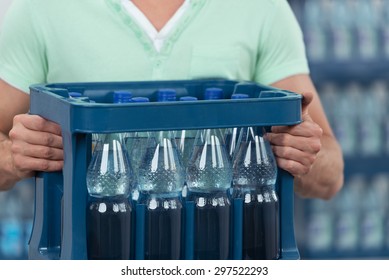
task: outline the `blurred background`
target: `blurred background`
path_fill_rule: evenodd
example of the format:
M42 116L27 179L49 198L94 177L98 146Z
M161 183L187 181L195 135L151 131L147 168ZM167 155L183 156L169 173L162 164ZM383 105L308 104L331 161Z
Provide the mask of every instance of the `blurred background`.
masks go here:
M326 113L343 150L345 162L345 183L343 189L334 199L327 201L313 199L303 200L296 197L295 225L298 244L302 259L376 259L389 258L389 114L388 106L389 48L389 0L289 0L291 5L299 21L303 31L313 79L321 97Z
M313 79L317 87L328 117L343 150L345 161L345 184L341 192L333 199L329 201L295 198L295 228L299 251L302 259L389 259L389 112L388 108L389 104L389 0L289 0L303 31ZM32 225L34 201L33 180L24 180L9 192L0 192L0 259L27 259L27 244ZM2 24L3 17L12 0L0 0L0 29Z

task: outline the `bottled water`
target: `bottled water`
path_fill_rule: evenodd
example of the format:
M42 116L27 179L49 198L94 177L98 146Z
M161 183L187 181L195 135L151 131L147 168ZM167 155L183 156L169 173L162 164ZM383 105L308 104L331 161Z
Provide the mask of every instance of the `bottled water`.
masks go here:
M175 139L176 137L176 143L181 155L182 159L182 163L185 168L186 168L191 153L193 148L194 140L196 136L197 131L195 130L181 130L176 132ZM180 101L197 101L198 99L197 97L191 96L185 96L180 98Z
M236 147L239 135L239 128L235 127L231 127L233 128L227 128L225 131L225 141L228 153L229 157L230 155L230 160L232 160ZM245 99L249 98L249 95L247 94L240 94L236 93L231 95L231 99Z
M188 164L190 156L192 152L196 135L197 134L197 130L190 130L184 129L186 130L181 130L176 132L175 135L176 142L178 150L179 150L184 170L184 172L186 172L186 168ZM191 96L185 96L180 98L180 101L197 101L198 99L197 97ZM187 184L185 180L182 195L184 199L187 195ZM186 178L186 173L185 176Z
M131 216L132 208L128 199L133 181L133 175L126 147L124 143L123 134L119 133L112 133L100 135L92 156L87 172L87 186L90 199L87 212L87 247L89 259L129 259L131 250ZM120 96L114 96L115 102L120 102Z
M325 18L323 15L323 11L317 0L307 0L304 4L303 15L303 19L304 24L303 28L306 41L307 51L308 56L312 62L322 62L328 57L328 53L327 49L328 45L328 38L325 27L326 25Z
M14 260L19 259L23 256L24 250L24 234L22 218L22 210L23 208L18 198L17 188L7 192L0 193L0 202L2 202L1 206L2 208L0 214L0 255L2 252L2 258Z
M364 183L362 177L355 177L348 180L338 195L334 199L334 219L333 223L334 231L333 245L335 250L338 254L351 256L355 254L358 248L359 238L359 207L357 202L360 201L360 192ZM322 213L328 212L328 206L327 209L322 209Z
M224 141L224 135L221 129L204 129L197 132L193 150L187 168L188 200L194 202L194 234L195 238L194 243L194 259L228 259L230 256L230 220L231 204L227 192L231 185L232 174L231 163L229 159ZM206 89L204 99L209 100L221 98L222 94L221 89L213 88Z
M139 166L139 177L138 179L140 196L138 202L142 205L146 205L145 214L144 259L149 260L172 259L180 259L182 250L182 232L183 228L182 221L183 210L181 196L184 183L184 172L180 157L172 131L160 131L156 132L151 132L147 142L146 148ZM161 103L176 100L176 94L174 90L170 89L163 89L158 92L158 99Z
M133 132L127 133L125 141L129 156L134 176L134 183L132 192L131 197L134 203L138 200L139 196L138 181L139 173L138 171L140 163L146 148L147 140L149 136L149 132L142 132ZM145 97L134 97L131 99L132 103L148 103L150 98Z
M361 201L360 234L360 243L362 251L366 254L373 254L379 252L385 245L385 239L384 227L385 229L384 215L385 205L382 204L382 199L381 194L385 195L385 191L387 191L383 178L376 177L371 181L370 186L365 186L363 194L361 196Z
M349 16L350 11L351 7L349 2L344 0L334 0L331 9L331 20L327 21L329 22L330 31L332 35L333 47L333 53L335 60L340 61L348 61L353 58L354 52L354 42L353 29L355 23L353 18Z
M238 146L233 163L233 197L243 199L243 250L242 254L244 259L277 259L279 255L279 201L275 190L275 186L277 175L277 165L269 143L264 137L265 130L261 127L250 127L241 129L238 142Z

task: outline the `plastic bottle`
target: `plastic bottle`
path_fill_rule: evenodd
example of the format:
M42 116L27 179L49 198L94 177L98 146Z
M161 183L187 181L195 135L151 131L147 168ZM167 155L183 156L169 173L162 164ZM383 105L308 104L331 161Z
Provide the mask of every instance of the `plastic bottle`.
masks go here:
M141 160L146 149L147 140L149 136L149 132L142 132L139 131L127 133L126 138L126 144L135 180L135 184L132 191L131 197L134 203L139 199L138 181L139 173L138 171ZM149 97L133 97L131 100L132 103L149 103Z
M89 195L89 203L87 211L87 247L89 259L129 259L131 250L131 216L132 208L128 198L131 190L133 175L122 133L110 133L100 135L91 159L87 172L87 184Z
M197 130L193 130L183 129L185 130L180 130L175 133L175 136L177 147L180 153L183 167L184 168L184 172L186 172L186 168L188 164L189 159L193 149L194 142L197 132ZM180 101L197 101L198 99L197 97L193 96L185 96L180 98ZM186 198L187 194L187 185L186 181L185 181L182 194L183 198ZM186 173L185 176L186 178Z
M386 183L381 178L377 177L368 183L370 184L364 187L364 191L361 196L360 207L361 207L360 228L360 243L363 254L370 257L378 255L385 245L385 231L384 233L385 225L384 216L385 206L380 195L386 186L379 186ZM388 203L386 199L384 203Z
M225 141L228 153L230 160L232 160L236 147L239 135L239 128L237 127L233 127L231 128L227 128L225 131ZM245 99L249 98L249 94L236 93L231 95L231 99Z
M24 232L22 218L22 206L18 197L17 188L2 194L4 200L2 206L3 208L0 214L0 250L4 259L16 260L22 258L24 253Z
M230 223L231 203L227 193L231 186L232 172L231 163L229 159L224 140L224 135L221 129L205 129L198 131L195 141L193 150L187 168L187 181L189 193L187 199L194 202L194 259L226 259L230 258ZM220 89L211 88L205 91L205 100L215 99L216 96L221 97L222 93Z
M196 136L197 130L179 130L181 131L177 131L175 135L177 146L181 154L183 167L186 168L189 158L193 148L194 140ZM180 101L197 101L198 99L197 97L191 96L180 97Z
M364 93L361 99L358 117L359 121L359 135L360 151L363 156L376 156L381 154L385 150L384 139L384 129L386 109L386 97L387 91L384 83L378 80L372 83L372 85L364 88Z
M304 2L303 16L303 29L305 37L307 49L307 54L309 58L312 62L323 62L328 56L328 38L325 21L326 17L317 0L308 0Z
M181 259L182 249L182 232L183 228L182 221L183 209L181 195L184 182L184 172L179 154L172 131L158 131L156 132L151 132L147 142L146 150L139 165L139 188L140 196L138 202L141 205L145 205L144 226L144 259L149 260L174 259ZM169 90L165 89L158 92L158 100L162 102L168 102L176 99L174 90Z
M350 257L355 256L358 249L359 237L359 200L360 202L359 193L353 188L360 188L361 184L363 184L363 178L359 177L355 177L346 182L346 183L338 195L334 198L334 212L333 225L334 229L333 248L338 257ZM323 215L328 210L322 209Z
M348 61L352 59L354 54L354 41L355 41L353 29L354 27L354 18L349 16L351 8L349 3L344 0L337 0L333 2L331 12L332 16L329 22L330 33L332 34L332 38L333 54L335 60L340 61Z
M233 163L233 197L243 199L243 259L277 259L279 255L279 202L275 187L277 176L277 165L269 142L264 138L265 130L263 127L249 127L241 129L236 153Z
M355 16L358 20L355 21L356 25L358 42L358 47L359 55L362 60L368 61L372 61L377 58L379 50L378 27L379 24L377 20L378 18L374 13L373 5L371 0L359 0L354 2L356 7L355 12Z

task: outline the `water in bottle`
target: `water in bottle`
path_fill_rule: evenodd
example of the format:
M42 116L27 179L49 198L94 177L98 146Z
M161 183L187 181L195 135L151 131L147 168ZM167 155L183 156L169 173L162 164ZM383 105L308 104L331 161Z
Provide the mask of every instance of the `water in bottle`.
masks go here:
M145 214L144 259L149 260L174 259L181 259L182 253L182 233L183 227L182 222L183 208L181 195L184 183L184 172L179 153L177 149L173 131L158 131L156 132L150 132L145 151L140 162L138 170L139 175L138 179L140 196L138 201L140 205L145 205ZM176 91L173 89L159 89L157 98L158 102L168 102L176 100Z
M89 196L89 202L87 212L87 250L89 259L129 259L131 250L131 222L132 208L128 198L130 193L133 182L133 175L122 133L110 133L100 135L92 156L87 172L87 185Z
M227 128L225 131L225 141L229 157L232 160L236 147L239 135L239 128L237 127L230 127L232 128ZM241 93L242 94L236 93L231 95L231 99L246 99L250 97L248 96L250 95Z
M242 128L239 138L237 151L233 163L233 197L243 199L243 259L277 259L279 255L279 202L275 187L277 175L277 165L269 143L264 137L265 130L261 127L250 127L246 128Z
M219 129L206 129L198 132L196 138L193 151L187 167L187 182L189 191L188 200L194 202L195 207L194 230L194 259L228 259L230 256L230 221L231 203L227 193L231 185L232 174L231 165L224 142L223 132Z
M148 140L146 149L139 167L139 189L140 195L138 203L146 206L145 221L145 231L144 258L149 260L166 259L180 259L182 251L182 214L183 210L181 196L184 180L184 172L178 151L176 147L173 135L171 131L161 131L159 132L151 132Z

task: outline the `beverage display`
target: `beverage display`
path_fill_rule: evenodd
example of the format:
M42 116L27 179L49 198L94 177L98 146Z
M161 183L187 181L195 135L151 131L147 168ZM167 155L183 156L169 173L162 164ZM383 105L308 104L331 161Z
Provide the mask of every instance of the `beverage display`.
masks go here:
M277 194L275 190L275 186L277 175L277 166L269 142L264 138L265 130L261 127L250 127L241 129L236 153L233 163L233 197L243 199L243 259L277 259L279 255L279 203Z

